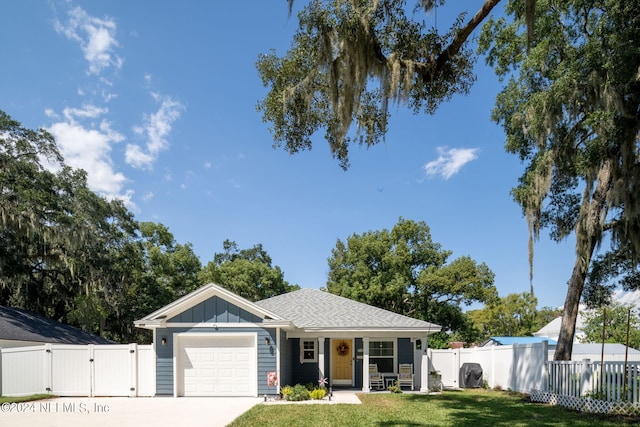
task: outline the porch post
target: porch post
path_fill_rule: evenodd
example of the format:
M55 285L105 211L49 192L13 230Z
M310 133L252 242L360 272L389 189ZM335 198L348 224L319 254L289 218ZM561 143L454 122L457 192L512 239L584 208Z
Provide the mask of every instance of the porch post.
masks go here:
M362 391L367 393L370 392L369 371L369 337L362 337L363 345L363 372L362 377L363 381L362 382L363 386Z
M318 361L319 375L319 379L322 378L326 378L325 367L325 356L324 352L325 348L325 337L318 337Z
M429 356L428 339L428 335L422 339L423 345L421 361L421 365L420 374L421 375L420 382L420 392L429 392L429 385L428 381L430 369Z

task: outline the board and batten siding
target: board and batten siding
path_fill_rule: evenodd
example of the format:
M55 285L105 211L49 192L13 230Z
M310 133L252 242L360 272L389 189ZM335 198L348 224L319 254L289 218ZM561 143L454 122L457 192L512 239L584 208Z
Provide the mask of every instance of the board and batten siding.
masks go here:
M249 312L221 298L215 296L200 303L168 320L169 323L240 323L244 322L255 323L259 323L263 320L258 316Z

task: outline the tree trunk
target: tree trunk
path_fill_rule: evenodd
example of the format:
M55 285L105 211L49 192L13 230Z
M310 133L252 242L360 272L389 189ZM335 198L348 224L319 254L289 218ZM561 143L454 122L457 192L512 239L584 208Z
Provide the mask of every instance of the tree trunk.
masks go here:
M612 177L612 161L608 160L603 163L598 172L596 189L590 198L588 186L583 197L583 202L576 229L576 259L571 277L568 286L564 307L560 332L556 349L553 360L571 360L572 350L580 300L586 277L595 247L601 241L604 222L606 217L607 210L606 197L611 187Z

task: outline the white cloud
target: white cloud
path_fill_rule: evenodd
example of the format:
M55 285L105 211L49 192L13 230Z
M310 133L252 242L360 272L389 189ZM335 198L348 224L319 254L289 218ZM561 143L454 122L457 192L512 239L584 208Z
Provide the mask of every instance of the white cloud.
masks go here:
M104 108L101 108L91 104L86 104L81 108L70 108L68 107L63 110L63 114L65 118L69 121L75 121L75 119L96 118L108 112L108 109Z
M114 49L119 46L115 36L117 27L116 23L113 19L109 18L100 19L89 15L85 10L77 6L67 12L68 20L64 23L58 20L55 21L55 28L57 32L63 34L69 39L78 42L89 65L88 74L98 74L104 69L110 67L120 69L124 60L114 53Z
M436 149L439 155L437 159L428 163L424 167L425 173L429 176L440 176L445 180L458 173L463 166L470 161L475 160L478 156L479 148L455 148L447 150L447 147L437 147Z
M142 198L142 200L146 202L150 200L154 197L154 193L152 192L147 192Z
M123 174L115 171L110 156L112 145L121 141L125 138L113 129L108 121L102 120L96 125L85 127L75 119L96 119L108 111L91 105L86 105L82 109L64 108L63 115L66 121L59 121L52 124L48 129L55 138L67 165L87 171L88 186L94 191L110 199L121 199L130 204L133 190L122 190L127 180ZM47 115L55 118L59 116L50 110Z
M185 107L180 103L167 96L162 96L155 93L151 95L160 102L160 106L157 112L147 116L145 116L143 124L133 129L135 133L146 138L146 145L144 149L140 145L132 144L127 145L125 159L128 164L136 168L144 169L151 168L153 163L157 158L160 152L167 149L169 145L167 137L171 131L173 123L179 118Z

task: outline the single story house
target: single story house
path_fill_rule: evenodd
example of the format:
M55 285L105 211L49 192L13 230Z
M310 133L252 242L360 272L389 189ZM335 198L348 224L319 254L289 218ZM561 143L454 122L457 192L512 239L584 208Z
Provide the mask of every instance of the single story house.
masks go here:
M135 322L135 326L152 330L156 357L156 395L189 396L255 396L279 393L280 386L311 383L316 384L324 378L331 387L342 386L370 391L369 374L371 364L391 381L397 378L399 364L411 364L414 372L414 385L427 391L428 364L426 346L428 336L441 330L440 326L398 314L315 289L303 289L255 302L249 301L215 284L208 284Z
M35 314L21 309L4 306L0 306L0 348L22 347L48 344L114 344L113 341L88 333L79 329Z

